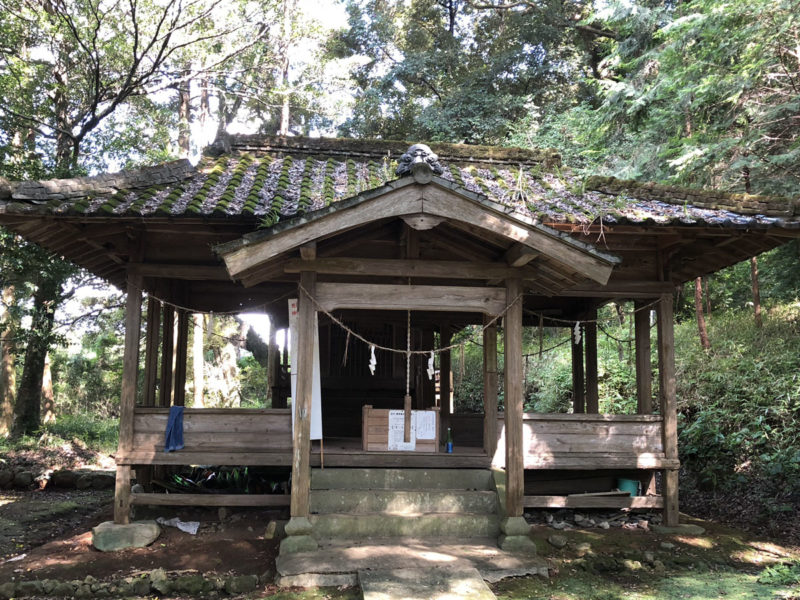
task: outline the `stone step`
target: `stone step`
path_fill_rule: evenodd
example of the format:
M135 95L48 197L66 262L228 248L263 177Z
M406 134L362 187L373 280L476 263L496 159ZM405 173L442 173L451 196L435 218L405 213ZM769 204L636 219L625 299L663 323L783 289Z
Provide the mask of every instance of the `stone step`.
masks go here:
M548 565L543 559L525 554L510 553L498 548L496 538L387 538L368 540L320 540L317 550L279 555L276 561L278 576L276 583L282 587L301 586L333 586L358 584L356 573L365 570L373 571L391 569L399 567L428 570L444 566L456 569L476 567L485 581L494 582L510 577L531 576L548 576Z
M496 537L500 534L499 517L495 515L477 514L428 513L419 515L407 516L380 514L365 514L361 515L339 514L311 515L310 520L313 526L313 536L318 539L353 539L405 537L427 538L432 537L460 537L465 538L484 537Z
M427 491L384 490L312 490L310 496L311 513L318 514L344 513L351 514L364 514L377 513L389 515L417 515L425 513L460 513L497 514L497 493L492 491L439 490Z
M493 490L491 471L484 469L422 469L400 468L325 468L327 469L312 469L311 490L332 489L393 490Z
M423 569L362 570L357 573L364 600L496 600L495 596L476 568L472 567L449 568L445 567Z

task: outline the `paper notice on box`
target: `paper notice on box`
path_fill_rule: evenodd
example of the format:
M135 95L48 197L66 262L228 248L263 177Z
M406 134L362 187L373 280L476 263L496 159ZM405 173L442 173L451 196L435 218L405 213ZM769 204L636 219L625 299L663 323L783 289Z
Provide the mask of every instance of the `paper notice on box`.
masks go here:
M413 429L416 433L416 439L423 440L434 440L436 432L436 411L414 411L412 414L412 421L414 425Z
M413 412L412 414L410 442L404 442L404 430L405 414L403 410L390 410L388 421L388 450L393 451L414 451L415 447L415 437Z

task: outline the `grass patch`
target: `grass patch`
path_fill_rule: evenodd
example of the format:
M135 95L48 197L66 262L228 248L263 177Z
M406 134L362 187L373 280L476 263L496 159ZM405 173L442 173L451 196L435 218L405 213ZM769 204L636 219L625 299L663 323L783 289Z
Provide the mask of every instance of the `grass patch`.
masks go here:
M59 416L56 422L43 425L38 434L33 436L25 436L14 439L10 438L0 439L0 450L6 451L35 450L60 447L71 444L77 444L83 448L94 452L111 453L115 451L118 445L119 425L118 419L99 418L90 414L84 414L63 415Z
M545 599L550 600L672 600L679 598L698 600L715 600L721 598L732 600L772 600L780 598L796 598L797 591L785 584L764 584L757 575L738 572L717 572L695 573L683 572L661 576L649 576L615 579L588 573L570 572L548 581L538 578L520 578L501 581L492 588L499 600Z

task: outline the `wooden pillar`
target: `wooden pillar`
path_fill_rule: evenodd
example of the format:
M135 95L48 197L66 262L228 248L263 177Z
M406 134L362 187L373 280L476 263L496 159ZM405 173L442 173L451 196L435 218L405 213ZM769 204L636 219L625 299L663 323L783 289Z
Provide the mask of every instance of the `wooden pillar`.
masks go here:
M634 303L635 311L634 319L635 335L635 359L637 394L637 414L653 414L652 387L651 352L650 331L650 310L642 308L648 304L642 302Z
M158 348L160 324L161 306L159 301L152 297L149 297L147 307L147 327L146 334L144 406L153 407L156 403L156 385L158 373Z
M204 398L205 375L204 370L205 361L204 356L204 316L201 312L192 314L193 326L193 408L203 408L205 403Z
M267 364L267 392L266 403L270 408L274 408L273 404L276 375L280 364L276 364L276 357L279 361L275 324L272 318L268 316L270 329L269 332L268 349Z
M161 372L158 405L161 407L169 407L171 402L173 374L174 327L174 307L170 305L164 305L162 313L163 317L162 336Z
M585 349L586 389L585 393L586 413L593 414L599 414L598 358L597 349L597 322L585 322L584 327ZM591 312L590 320L596 321L597 315L597 310Z
M674 328L673 299L672 294L662 295L657 305L657 313L660 326L659 331L658 348L661 359L660 386L662 390L661 403L661 413L663 421L663 445L666 459L678 460L677 428L676 379L674 357ZM663 486L664 490L664 523L668 526L678 525L679 517L678 488L678 469L669 469L664 471Z
M505 387L506 475L507 479L506 496L506 511L508 517L523 517L524 478L523 441L523 390L522 371L523 367L522 346L522 280L514 278L506 281L507 301L511 305L505 316Z
M440 359L440 405L441 425L442 429L440 438L445 439L446 429L449 425L449 418L452 413L451 391L451 350L439 353ZM441 347L445 347L451 345L452 333L449 323L440 325L440 339Z
M583 334L579 343L575 343L574 327L571 331L572 339L571 347L572 351L572 373L573 395L573 412L577 414L585 412L585 401L583 353Z
M125 337L123 359L123 373L121 389L120 412L119 455L133 450L134 424L134 416L138 370L139 346L141 319L141 302L142 276L128 273L127 280L127 292L125 316ZM114 513L114 521L118 524L128 524L130 516L130 489L131 467L126 465L119 465L116 470Z
M185 406L185 390L187 369L188 353L188 342L189 314L186 310L180 309L177 312L176 361L175 360L174 382L173 405L178 406Z
M496 325L486 326L492 317L485 314L483 320L485 328L483 334L483 360L484 416L484 448L489 457L493 457L496 450L498 434L497 429L498 398L497 379L497 330Z
M291 367L297 370L296 396L293 400L295 414L293 444L291 505L290 510L291 517L309 517L310 471L310 423L312 400L314 325L317 316L313 304L304 291L300 288L299 295L297 342L298 356L298 364ZM303 271L300 275L300 284L311 296L315 294L316 272Z

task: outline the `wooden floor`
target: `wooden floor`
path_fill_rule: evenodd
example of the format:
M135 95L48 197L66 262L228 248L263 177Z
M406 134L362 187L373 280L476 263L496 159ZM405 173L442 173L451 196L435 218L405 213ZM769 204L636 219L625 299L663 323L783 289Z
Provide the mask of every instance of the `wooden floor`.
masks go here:
M491 460L482 448L474 447L455 447L453 453L437 452L367 452L362 450L360 438L324 438L321 451L319 441L313 442L311 461L312 467L319 467L324 460L324 466L333 467L402 467L419 468L423 467L436 468L490 468Z

